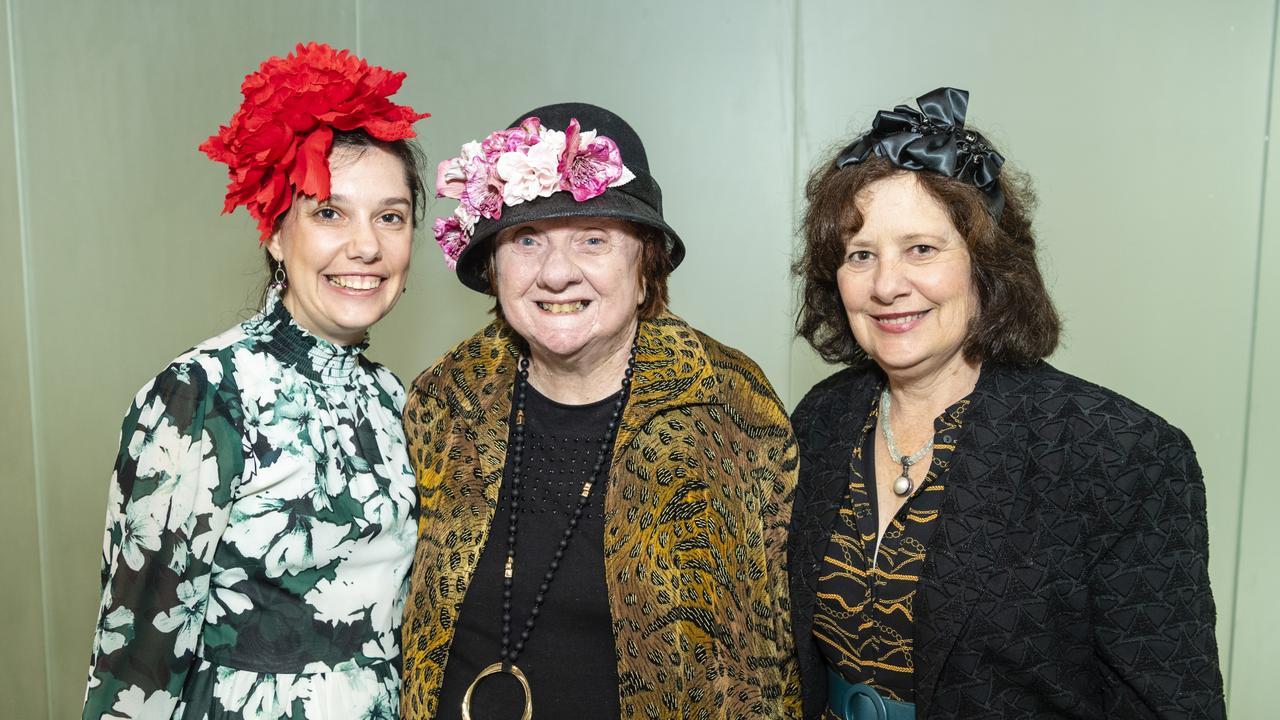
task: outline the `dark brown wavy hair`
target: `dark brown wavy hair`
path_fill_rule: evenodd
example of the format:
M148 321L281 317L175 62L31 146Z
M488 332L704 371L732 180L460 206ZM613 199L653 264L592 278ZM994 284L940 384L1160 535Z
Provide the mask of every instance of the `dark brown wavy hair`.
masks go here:
M970 252L972 280L979 299L978 310L971 319L962 350L969 362L995 362L1028 365L1051 355L1058 345L1061 321L1046 288L1036 260L1035 240L1030 217L1036 199L1028 179L1005 166L999 180L1006 200L998 222L988 210L984 194L971 184L932 172L903 170L882 157L873 157L862 163L838 169L834 162L843 144L827 155L808 178L805 190L807 204L803 219L804 250L791 269L803 284L795 328L826 362L858 366L870 361L853 336L837 286L836 273L845 261L846 238L860 230L864 220L855 200L862 191L875 182L904 172L913 172L923 188L944 207Z

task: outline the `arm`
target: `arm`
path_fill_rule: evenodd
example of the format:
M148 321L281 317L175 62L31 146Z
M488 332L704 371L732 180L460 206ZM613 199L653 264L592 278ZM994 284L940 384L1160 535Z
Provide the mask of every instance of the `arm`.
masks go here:
M732 400L729 415L742 434L739 441L752 451L744 453L747 466L743 477L752 479L751 495L759 499L759 525L764 561L764 568L750 568L748 575L763 574L763 596L755 599L762 609L767 608L769 628L767 634L772 642L770 685L774 685L780 696L774 708L787 718L801 717L800 680L793 634L787 556L787 541L798 476L798 448L791 424L783 406L763 372L745 356L737 355L734 365L742 369L742 374L733 380L736 397Z
M199 365L192 364L171 366L138 394L122 426L119 451L109 491L102 564L102 594L83 714L84 719L109 717L146 718L169 717L178 703L185 679L195 661L208 600L212 558L228 519L234 483L242 468L240 432L227 418L225 396L209 385Z
M779 401L774 409L778 426L786 429L785 440L770 448L772 456L770 460L771 472L761 474L766 481L765 496L768 500L764 511L766 552L770 570L770 595L774 601L777 653L784 711L787 718L799 718L803 712L799 672L792 623L792 610L789 581L787 543L798 478L798 447L787 416Z
M1209 584L1205 488L1195 454L1184 434L1161 422L1159 427L1145 429L1126 461L1114 475L1112 493L1103 501L1100 551L1089 577L1094 623L1094 637L1107 693L1103 701L1108 717L1225 718L1224 698L1215 637L1215 610Z

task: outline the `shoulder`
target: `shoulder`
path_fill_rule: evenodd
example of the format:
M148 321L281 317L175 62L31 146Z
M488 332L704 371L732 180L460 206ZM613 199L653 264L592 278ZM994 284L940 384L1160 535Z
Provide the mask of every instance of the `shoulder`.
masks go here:
M425 411L435 412L450 409L464 413L474 413L487 404L492 396L513 382L515 366L520 356L515 334L504 321L494 320L471 336L455 345L416 377L409 386L406 404L406 416Z
M411 393L425 390L439 383L440 378L449 376L455 370L471 370L475 368L500 362L503 354L509 351L510 341L510 332L504 322L494 320L469 337L456 344L418 375L409 386Z
M987 448L1012 450L1016 445L1036 467L1055 468L1075 485L1106 489L1099 497L1122 498L1125 504L1155 497L1179 498L1177 504L1203 505L1203 482L1195 451L1185 433L1157 414L1117 392L1042 363L1032 368L1011 370L1003 367L980 381L981 391L967 416Z
M1068 373L1043 362L1029 368L992 368L990 383L982 383L984 393L997 402L1018 401L1027 422L1034 424L1054 423L1063 424L1077 440L1081 434L1115 443L1127 450L1143 446L1153 447L1174 444L1190 449L1190 444L1183 432L1156 413L1118 392Z
M242 326L238 325L202 342L176 358L139 389L134 398L126 423L134 422L144 425L153 425L162 418L167 418L184 426L218 408L229 409L226 397L236 394L237 374L237 362L243 362L243 351L255 343L245 332ZM234 410L223 414L235 415Z
M867 392L879 381L879 372L872 366L865 367L846 367L830 375L813 386L798 403L792 415L793 423L798 427L803 423L811 422L815 419L829 418L842 415L854 404L854 398Z
M720 342L703 332L690 327L690 331L701 345L721 385L730 397L739 398L746 396L757 398L781 409L782 405L773 386L763 371L754 360L741 351Z

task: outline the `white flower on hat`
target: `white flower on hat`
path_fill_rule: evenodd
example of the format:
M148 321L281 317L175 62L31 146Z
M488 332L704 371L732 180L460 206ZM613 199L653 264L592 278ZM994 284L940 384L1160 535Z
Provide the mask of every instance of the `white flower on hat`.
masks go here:
M560 189L559 161L565 147L565 136L563 132L543 128L539 134L539 141L524 152L516 151L504 153L497 160L496 169L505 184L503 188L503 203L509 206L532 200L538 197L548 197Z

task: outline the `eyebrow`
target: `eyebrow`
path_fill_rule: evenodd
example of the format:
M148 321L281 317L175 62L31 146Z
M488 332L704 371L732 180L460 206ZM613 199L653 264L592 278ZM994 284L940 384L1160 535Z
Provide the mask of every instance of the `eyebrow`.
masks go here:
M410 206L411 204L409 200L401 196L391 196L393 197L384 198L381 202L382 205L401 205ZM349 203L351 199L344 195L332 194L328 199L320 202L321 204L330 203Z
M538 230L531 225L525 225L521 226L515 226L513 230L511 230L507 236L508 239L527 234L538 234ZM508 232L504 230L503 233Z
M938 242L944 242L950 239L944 236L927 233L909 233L904 235L894 236L891 240L895 242L910 242L923 239ZM846 236L845 245L873 245L875 241L868 237L859 237L859 234L851 234Z

